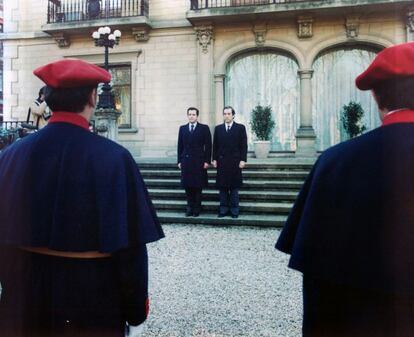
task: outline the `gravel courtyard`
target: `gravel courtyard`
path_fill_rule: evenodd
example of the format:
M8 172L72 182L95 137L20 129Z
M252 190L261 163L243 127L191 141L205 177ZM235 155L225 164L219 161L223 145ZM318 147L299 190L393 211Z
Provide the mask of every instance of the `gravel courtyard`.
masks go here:
M288 256L275 250L274 245L280 230L266 228L198 226L188 225L164 225L166 238L149 246L151 312L144 329L144 336L159 337L262 337L296 337L301 335L301 274L287 268Z

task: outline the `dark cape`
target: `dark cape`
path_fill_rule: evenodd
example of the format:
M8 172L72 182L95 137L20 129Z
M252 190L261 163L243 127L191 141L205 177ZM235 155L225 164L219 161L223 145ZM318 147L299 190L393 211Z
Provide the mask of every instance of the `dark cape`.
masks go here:
M211 134L208 126L198 122L192 134L189 129L189 124L182 125L179 130L177 150L177 163L181 163L181 184L183 188L203 188L208 186L208 178L207 171L204 167L204 163L211 163Z
M63 123L53 123L34 134L24 138L0 153L0 189L2 196L0 204L0 279L3 289L0 304L0 335L19 337L81 336L86 337L121 337L124 333L125 322L135 325L144 321L147 316L148 286L148 272L146 243L163 238L163 232L144 183L136 164L129 152L119 145L73 124ZM46 247L53 250L78 252L91 251L110 252L111 256L106 258L84 259L55 257L23 251L19 246Z
M318 159L306 180L277 242L276 248L291 255L289 266L304 273L304 336L404 336L413 335L414 331L411 315L414 309L414 153L414 123L400 123L381 127L361 136L328 149Z
M217 169L216 184L217 188L239 188L243 185L242 171L239 167L240 161L247 161L247 137L246 130L244 125L233 122L231 129L227 132L224 123L215 127L213 143L213 160L217 160Z
M364 135L330 148L321 155L308 177L298 197L277 243L277 248L291 255L289 266L295 269L315 275L326 279L343 283L393 291L414 291L414 178L414 123L407 123L380 127Z
M42 130L19 141L0 154L0 190L2 194L2 201L0 205L0 245L41 246L56 250L73 251L97 250L103 252L112 252L125 248L157 240L163 236L162 230L144 183L137 166L130 153L120 145L76 126L65 123L53 123Z

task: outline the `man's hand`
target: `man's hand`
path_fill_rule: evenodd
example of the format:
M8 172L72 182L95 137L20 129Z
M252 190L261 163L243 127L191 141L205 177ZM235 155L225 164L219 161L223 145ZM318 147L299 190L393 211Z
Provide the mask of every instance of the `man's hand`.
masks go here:
M178 168L181 169L181 163L178 163Z
M246 166L246 162L244 161L240 161L239 166L240 169L242 169Z
M210 164L205 162L203 167L205 168L203 169L208 169L209 165Z
M125 337L142 337L143 335L143 324L141 324L137 326L133 326L129 325L128 328L128 332Z
M218 161L214 160L212 162L213 167L216 168L217 168L217 162Z

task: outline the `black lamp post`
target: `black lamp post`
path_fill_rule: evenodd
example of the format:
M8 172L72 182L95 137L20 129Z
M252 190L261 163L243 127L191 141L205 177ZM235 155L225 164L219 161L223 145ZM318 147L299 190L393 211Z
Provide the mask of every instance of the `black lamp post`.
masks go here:
M109 48L114 48L114 45L118 45L121 36L121 32L119 30L115 30L111 35L111 29L107 26L105 27L100 27L97 31L93 32L92 37L95 42L95 46L105 47L105 60L104 67L108 72L109 66L108 68ZM105 83L102 87L102 92L99 96L99 101L97 107L99 109L115 109L115 103L114 96L112 92L112 88L109 83Z

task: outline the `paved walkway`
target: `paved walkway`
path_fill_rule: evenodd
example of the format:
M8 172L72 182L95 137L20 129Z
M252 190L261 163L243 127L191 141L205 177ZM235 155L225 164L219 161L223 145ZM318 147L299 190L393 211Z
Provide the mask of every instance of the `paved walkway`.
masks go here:
M274 244L279 234L279 230L270 228L195 226L191 225L164 225L166 238L149 246L150 266L151 314L146 324L144 336L149 337L284 337L299 337L301 333L301 275L287 268L288 257L274 249Z

